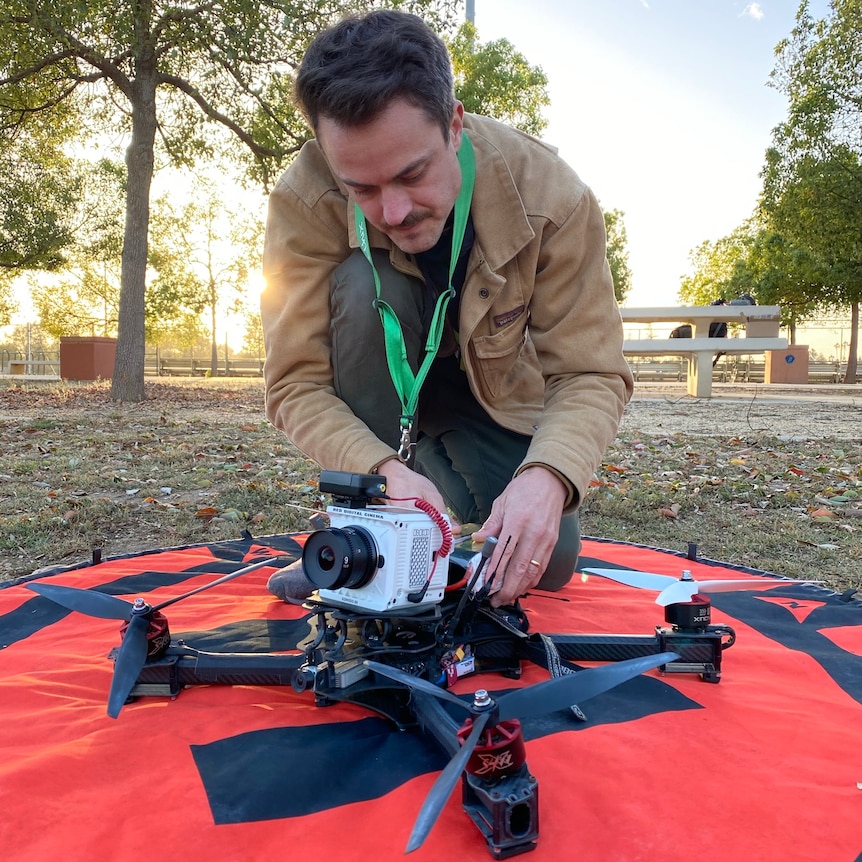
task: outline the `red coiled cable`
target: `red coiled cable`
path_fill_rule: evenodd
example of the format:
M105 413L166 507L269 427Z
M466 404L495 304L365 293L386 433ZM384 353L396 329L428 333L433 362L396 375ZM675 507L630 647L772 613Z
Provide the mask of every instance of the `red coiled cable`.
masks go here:
M451 529L446 519L441 512L429 502L423 499L422 498L388 498L394 502L412 502L414 506L428 515L440 530L442 537L442 543L436 553L440 556L448 556L452 548L453 540Z

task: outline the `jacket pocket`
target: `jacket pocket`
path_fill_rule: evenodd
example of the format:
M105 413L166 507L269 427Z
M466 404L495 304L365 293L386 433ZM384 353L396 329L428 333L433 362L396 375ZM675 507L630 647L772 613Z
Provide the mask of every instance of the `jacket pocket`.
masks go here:
M541 404L543 385L541 373L533 344L524 328L515 326L492 335L476 337L470 344L475 361L477 380L490 402L514 397L519 401L537 401Z

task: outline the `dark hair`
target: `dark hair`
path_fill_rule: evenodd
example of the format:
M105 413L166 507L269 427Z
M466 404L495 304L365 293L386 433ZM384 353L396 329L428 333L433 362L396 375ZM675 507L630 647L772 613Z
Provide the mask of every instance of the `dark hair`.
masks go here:
M296 78L295 93L298 104L315 130L322 115L343 126L361 125L371 121L395 99L402 98L419 108L448 135L455 97L451 61L445 45L419 16L381 8L360 17L349 17L315 37L303 58Z

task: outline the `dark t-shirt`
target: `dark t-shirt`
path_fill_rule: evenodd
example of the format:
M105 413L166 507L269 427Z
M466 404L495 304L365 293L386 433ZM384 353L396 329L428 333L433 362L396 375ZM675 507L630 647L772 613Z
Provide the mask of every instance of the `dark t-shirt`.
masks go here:
M469 388L468 380L460 364L460 350L458 334L458 324L461 293L466 276L468 260L475 238L472 217L468 217L461 249L452 280L455 295L449 302L445 329L440 348L420 393L419 410L419 429L437 437L450 423L453 411L458 410L458 406L470 402L479 408ZM416 261L424 277L428 293L424 316L425 333L429 331L436 299L448 284L452 242L453 216L451 215L440 238L432 249L416 255Z

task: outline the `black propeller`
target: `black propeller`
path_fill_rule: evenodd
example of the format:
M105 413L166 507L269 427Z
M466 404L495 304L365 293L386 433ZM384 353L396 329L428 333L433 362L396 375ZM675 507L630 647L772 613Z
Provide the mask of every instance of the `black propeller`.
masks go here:
M37 593L68 609L103 619L128 620L130 615L130 603L117 597L96 591L45 583L31 583L25 585L27 589Z
M426 798L414 824L405 852L409 853L421 846L439 817L467 764L491 716L489 711L477 715L473 723L471 733L457 752L446 765Z
M369 660L364 664L377 673L458 706L474 714L473 729L467 739L439 776L425 800L415 823L406 850L409 853L421 846L446 804L479 740L486 725L494 714L495 722L508 719L532 717L567 708L609 690L646 671L679 659L678 653L666 652L656 655L636 658L551 679L538 684L506 693L496 700L496 716L493 709L479 711L453 695L448 691L390 666Z
M108 701L107 714L113 718L117 718L146 662L148 651L147 634L151 616L145 609L138 613L133 613L124 634L122 642L115 658L114 673L112 678Z
M115 658L114 670L108 702L107 714L114 719L118 716L146 662L148 650L147 633L153 616L164 608L189 597L264 567L285 565L292 561L291 557L277 556L260 560L183 594L153 606L139 598L133 603L101 592L47 583L33 583L25 585L28 589L68 609L98 618L119 620L128 622L121 645Z

